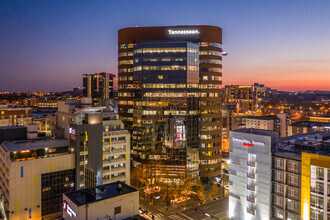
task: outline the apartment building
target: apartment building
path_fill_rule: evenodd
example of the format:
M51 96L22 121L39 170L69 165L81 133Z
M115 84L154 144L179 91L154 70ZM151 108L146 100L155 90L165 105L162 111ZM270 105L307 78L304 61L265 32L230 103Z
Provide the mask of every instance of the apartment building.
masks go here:
M249 116L245 117L245 127L248 128L253 128L258 129L275 131L279 132L279 137L284 137L288 136L288 127L291 122L290 117L283 113L279 113L281 114L266 116Z
M254 111L257 109L258 99L258 94L256 90L255 86L246 85L226 85L225 88L225 100L228 102L235 102L237 105L236 111L239 112L244 113L248 111Z
M76 149L76 175L77 183L76 188L81 189L85 187L86 170L92 171L95 175L96 185L106 184L111 182L120 181L130 184L130 135L128 131L124 129L124 125L116 113L90 109L85 113L83 120L79 123L72 123L69 130L71 147Z

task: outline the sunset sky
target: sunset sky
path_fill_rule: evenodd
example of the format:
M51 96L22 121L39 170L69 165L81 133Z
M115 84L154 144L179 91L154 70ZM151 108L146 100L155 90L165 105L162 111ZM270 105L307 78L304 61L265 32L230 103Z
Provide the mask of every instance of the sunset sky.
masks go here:
M60 0L52 1L43 0L37 1L14 1L0 0L0 91L24 91L28 90L47 91L57 91L70 90L74 87L82 87L82 74L99 72L103 71L117 73L117 32L120 28L141 26L190 25L200 24L220 26L223 30L223 49L228 52L228 56L223 58L223 85L232 84L242 84L246 85L258 82L279 90L330 90L330 0L275 0L271 1L257 0L238 1L234 0L194 1L173 0L159 1L154 0L146 1L139 0L117 1L113 0L97 1Z

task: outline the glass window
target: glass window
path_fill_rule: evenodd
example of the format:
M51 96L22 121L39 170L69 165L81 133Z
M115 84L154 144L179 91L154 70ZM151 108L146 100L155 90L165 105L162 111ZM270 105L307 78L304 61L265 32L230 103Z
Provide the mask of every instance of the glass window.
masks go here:
M300 169L299 168L299 162L297 161L291 160L287 160L287 171L297 173L299 173Z
M312 179L311 182L311 191L315 193L322 194L324 194L324 184L323 182L319 182Z

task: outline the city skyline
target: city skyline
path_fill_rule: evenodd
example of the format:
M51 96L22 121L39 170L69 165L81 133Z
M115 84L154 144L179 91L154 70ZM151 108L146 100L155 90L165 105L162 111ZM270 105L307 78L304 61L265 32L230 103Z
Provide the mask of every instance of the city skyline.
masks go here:
M53 2L47 1L25 2L3 1L0 5L1 12L0 33L0 81L7 82L1 86L1 91L24 91L28 90L47 91L57 91L70 90L74 87L82 87L82 74L106 71L117 74L117 33L119 29L127 27L185 25L214 25L223 28L223 49L228 52L228 56L223 58L223 85L235 84L248 85L257 82L276 89L290 91L313 90L328 90L330 83L330 64L326 61L330 60L330 16L327 12L330 6L330 2L322 1L317 2L311 1L293 1L289 2L279 1L264 2L258 1L251 3L240 1L231 2L223 1L210 1L206 3L201 1L192 1L188 11L184 2L153 2L149 1L139 2L138 6L129 1L117 2L100 2L96 5L88 1L70 2Z

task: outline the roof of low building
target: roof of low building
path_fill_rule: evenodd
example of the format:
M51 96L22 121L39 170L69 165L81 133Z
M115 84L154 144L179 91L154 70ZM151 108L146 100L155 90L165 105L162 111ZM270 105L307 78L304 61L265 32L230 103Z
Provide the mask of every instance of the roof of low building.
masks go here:
M46 148L53 148L60 147L69 146L69 141L65 139L59 139L43 138L45 139L29 140L23 140L19 141L7 142L2 143L2 146L8 150L10 152L12 152L24 150L32 150Z
M1 125L0 130L15 129L19 129L26 128L26 126L2 126Z
M245 118L250 119L265 120L271 120L278 119L278 117L274 115L275 116L272 115L270 116L248 116Z
M136 189L120 181L116 181L118 182L115 182L95 187L97 188L95 189L91 189L91 188L79 190L77 191L64 193L75 205L79 206L93 203L99 201L117 197L123 195L129 194L134 192L138 192Z
M275 152L274 153L275 156L287 157L293 159L301 159L301 152L306 152L323 155L330 155L330 133L326 132L317 131L308 133L285 137L280 139Z
M299 121L301 122L296 122L291 124L290 126L303 127L314 127L314 126L318 127L322 127L326 126L330 127L330 123L328 122L324 122L308 121Z

